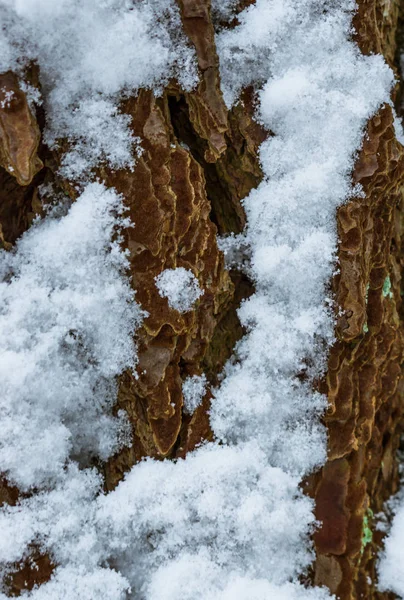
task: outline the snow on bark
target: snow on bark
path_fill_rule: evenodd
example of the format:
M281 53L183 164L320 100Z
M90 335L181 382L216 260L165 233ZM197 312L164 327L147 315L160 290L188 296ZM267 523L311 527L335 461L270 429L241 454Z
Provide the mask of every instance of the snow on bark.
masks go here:
M119 111L120 100L142 87L160 89L175 75L186 89L192 87L197 81L193 52L187 45L181 26L179 11L174 0L143 0L136 2L129 0L104 0L100 2L75 0L0 0L0 25L2 29L0 44L0 72L11 70L21 74L31 60L40 66L40 80L47 120L45 140L50 147L57 148L61 137L71 141L71 148L63 158L61 172L64 176L75 179L88 177L88 170L103 161L115 169L133 166L134 147L139 140L135 139L128 128L131 119Z
M301 479L325 460L326 437L318 419L327 401L312 390L313 379L323 373L334 326L328 285L334 269L336 242L335 211L353 192L350 175L367 120L388 97L394 77L380 56L362 56L349 37L353 3L328 0L259 0L239 16L240 25L217 36L226 102L234 103L244 85L254 84L259 91L259 117L273 135L260 148L265 180L244 202L248 221L246 231L233 241L249 249L248 270L257 291L240 306L239 316L247 331L226 368L224 381L214 393L210 419L217 439L176 462L146 460L136 465L115 490L103 496L100 477L87 466L85 452L89 449L104 458L112 451L110 410L114 376L131 364L133 346L130 341L136 319L127 282L121 277L125 262L118 245L110 242L113 226L109 208L118 206L117 196L96 183L88 188L64 218L43 220L22 238L14 255L5 258L3 291L12 317L4 316L5 337L23 370L25 386L19 389L13 375L2 374L17 397L11 396L7 427L23 438L21 422L12 420L19 402L32 443L43 444L33 459L21 439L22 456L13 462L11 432L1 465L21 487L44 486L36 494L0 511L0 554L4 574L36 544L57 566L50 581L22 596L35 600L84 597L94 599L207 600L328 599L325 589L305 589L298 579L313 559L309 537L315 525L311 502L298 486ZM50 123L48 142L66 134L78 141L73 106L82 114L81 102L108 102L120 92L142 86L163 85L175 71L164 25L151 32L154 15L177 14L168 2L117 3L112 0L94 3L2 0L10 27L9 68L18 66L20 39L37 40L42 27L48 28L38 46L28 43L27 59L37 55L43 73L45 101ZM77 151L87 168L100 158L117 167L116 153L126 153L124 140L89 157L86 144L97 132L86 122ZM120 61L121 37L131 50ZM16 288L19 297L7 298ZM34 468L25 470L25 459Z
M120 249L119 228L128 224L122 215L121 199L114 191L105 189L101 184L94 183L89 185L64 216L59 215L60 205L47 218L37 221L19 241L14 252L0 251L0 376L3 392L1 417L0 468L10 482L25 490L49 485L62 475L66 461L71 455L85 466L94 455L104 460L118 448L126 427L124 418L116 418L110 413L116 397L114 377L124 370L135 366L134 329L139 322L141 313L133 299L133 293L125 276L128 265L126 254Z
M381 591L387 591L394 592L399 597L404 598L404 573L403 569L404 559L404 497L401 491L397 496L388 502L389 510L395 514L388 535L384 541L384 549L381 554L378 566L378 586Z
M172 269L165 269L156 279L156 285L161 297L167 298L169 306L180 312L187 312L192 309L193 305L203 293L199 286L198 281L192 272L182 267Z
M184 403L184 411L191 415L202 402L207 386L207 380L205 375L201 376L197 376L187 377L183 382L182 388Z
M256 286L256 293L240 307L240 320L250 331L236 348L241 360L236 367L229 365L227 377L218 393L212 409L213 427L217 435L229 441L254 438L260 440L272 464L302 476L325 459L325 435L316 417L327 401L312 392L311 381L325 370L328 347L334 340L332 302L328 288L334 269L337 242L335 210L353 194L351 174L366 122L383 102L388 102L393 75L380 56L363 56L349 39L353 2L261 0L239 16L240 26L217 36L225 98L234 103L242 86L261 83L259 115L266 128L274 134L261 145L260 153L265 179L244 201L248 221L245 233L235 238L236 244L247 246L251 255L248 271ZM368 81L374 82L370 94Z

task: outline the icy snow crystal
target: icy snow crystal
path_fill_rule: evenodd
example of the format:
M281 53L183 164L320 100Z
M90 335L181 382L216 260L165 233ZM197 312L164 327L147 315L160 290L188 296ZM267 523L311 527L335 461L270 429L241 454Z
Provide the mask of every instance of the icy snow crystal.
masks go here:
M180 312L187 312L191 310L197 299L203 295L203 291L199 287L198 281L192 272L182 267L172 269L166 269L161 274L156 277L156 285L161 297L167 298L169 306Z

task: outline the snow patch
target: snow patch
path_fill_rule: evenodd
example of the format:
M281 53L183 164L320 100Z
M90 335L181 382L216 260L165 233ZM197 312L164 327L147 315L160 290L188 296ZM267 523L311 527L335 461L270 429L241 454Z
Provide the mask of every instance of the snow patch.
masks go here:
M182 267L173 269L167 269L155 278L157 288L161 297L166 298L170 307L180 312L184 313L190 311L197 300L204 294L199 285L198 281L192 272Z
M384 541L384 549L380 556L378 568L378 588L382 591L389 591L404 599L404 573L403 569L404 561L404 495L402 490L398 495L390 500L387 505L388 511L394 514L393 520L387 536ZM378 529L387 530L386 524L382 522Z
M134 301L133 292L125 276L128 266L127 255L121 250L119 230L129 222L124 218L121 198L113 191L95 183L89 185L63 217L57 215L60 208L43 220L38 220L21 238L12 252L0 251L0 377L2 384L2 409L0 415L0 471L6 474L10 482L25 490L50 484L62 474L67 460L73 457L85 466L92 456L106 459L121 445L128 427L123 413L113 418L111 410L116 398L116 386L114 378L124 370L135 366L134 330L140 321L141 312Z
M184 406L184 410L189 414L193 414L194 412L202 402L206 390L207 384L207 380L205 375L200 376L196 376L188 377L183 381L182 387Z
M154 89L158 94L171 77L176 77L185 89L193 87L198 79L194 54L183 33L178 6L174 0L102 0L98 2L78 0L0 0L0 25L2 32L0 44L0 72L12 70L24 76L24 69L31 61L38 64L47 124L44 141L52 148L58 148L60 139L67 138L71 147L63 159L61 172L63 176L86 179L90 169L103 162L116 169L133 165L133 150L138 141L130 131L130 117L120 113L120 102L141 87Z

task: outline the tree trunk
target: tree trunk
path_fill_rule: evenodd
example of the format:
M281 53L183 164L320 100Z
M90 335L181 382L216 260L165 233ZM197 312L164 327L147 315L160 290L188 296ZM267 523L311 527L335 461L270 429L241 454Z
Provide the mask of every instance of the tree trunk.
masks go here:
M270 133L254 120L255 98L253 89L244 89L241 103L229 111L222 98L214 29L208 1L179 0L184 30L196 49L201 77L197 88L187 93L173 80L158 98L147 88L122 102L122 111L131 117L133 133L141 139L143 151L132 171L99 167L99 176L122 195L134 225L125 232L125 242L130 254L131 275L137 301L148 314L138 332L139 359L136 374L127 371L120 377L117 407L128 412L132 428L132 444L98 466L105 478L105 492L113 490L133 465L145 457L163 460L181 458L213 435L209 425L210 392L243 332L237 314L238 305L253 293L253 285L243 273L226 269L224 257L217 244L217 234L241 233L246 221L241 200L263 179L257 149ZM374 515L383 510L384 502L397 491L399 481L396 457L404 422L402 363L404 348L401 291L404 151L394 132L392 108L386 104L370 122L352 179L363 186L365 197L359 195L338 209L339 271L331 285L340 310L336 330L338 340L330 352L327 376L317 384L320 391L328 395L329 405L324 421L328 434L328 459L323 468L305 481L305 490L315 501L316 518L322 523L314 536L316 555L311 582L328 587L341 600L394 598L391 594L377 592L375 565L383 534L374 529ZM0 108L2 140L0 178L0 244L8 250L42 211L37 188L48 183L74 199L78 192L57 173L61 157L39 141L46 121L40 108L34 116L13 73L0 75L1 87L16 92L20 102L14 113ZM403 33L398 4L381 0L361 0L354 21L357 42L363 54L382 53L399 76L399 46ZM158 292L154 280L164 269L189 268L205 292L190 312L178 313ZM53 568L47 557L34 554L32 563L18 568L9 583L13 596L48 579ZM182 381L193 375L205 375L209 384L202 403L191 416L183 408ZM15 504L20 493L4 480L0 488L1 502ZM26 78L37 84L39 76L34 66ZM395 98L400 114L401 86L397 84ZM239 11L254 2L241 1Z
M376 530L374 516L383 511L383 503L397 491L399 483L397 453L403 428L403 375L402 269L403 261L402 245L404 159L402 146L395 137L392 112L390 106L384 106L368 125L366 136L352 178L363 186L366 197L352 200L338 210L339 251L338 255L340 272L332 283L336 298L344 313L338 320L336 329L338 340L329 357L327 378L321 385L329 400L329 407L325 417L328 433L328 460L322 471L314 476L310 486L316 502L316 515L323 525L315 535L316 552L315 581L324 584L341 598L388 598L396 596L375 590L377 556L382 542L382 533ZM398 4L392 3L387 6L377 1L361 1L354 21L357 43L364 54L381 53L400 76L400 49L402 26ZM397 108L400 115L401 82L396 87Z

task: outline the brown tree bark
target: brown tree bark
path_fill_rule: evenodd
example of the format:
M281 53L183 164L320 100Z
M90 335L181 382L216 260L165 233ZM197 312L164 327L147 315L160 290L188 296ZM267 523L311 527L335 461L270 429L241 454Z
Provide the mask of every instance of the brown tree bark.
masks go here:
M402 281L403 251L402 247L404 160L403 147L396 139L391 108L384 105L368 125L367 132L353 175L353 181L363 186L366 197L354 199L339 209L337 216L339 239L339 274L333 283L334 294L344 314L338 319L336 330L338 341L330 353L327 379L320 386L328 395L329 407L324 420L328 431L328 460L322 471L314 476L310 486L316 505L316 515L323 524L314 537L317 555L315 567L315 582L326 586L340 598L394 598L393 594L377 592L376 558L382 543L382 533L375 529L375 515L383 510L384 501L397 491L399 483L397 453L403 428L404 404L404 384L402 370L404 344L403 331ZM399 3L367 0L360 2L354 21L357 42L363 54L382 53L400 80L394 94L398 113L401 114L401 77L399 57L403 23Z
M138 333L139 357L136 378L129 371L121 376L116 410L124 408L131 419L133 444L98 467L104 472L106 491L112 490L133 465L147 455L161 460L184 456L202 441L212 439L208 414L211 395L208 390L201 405L192 416L184 414L181 381L188 376L205 374L211 386L217 384L217 377L243 331L235 312L240 302L254 291L244 274L226 270L223 256L217 247L216 234L241 232L245 222L241 201L262 178L257 153L260 144L268 134L254 120L254 95L251 89L244 90L241 104L228 112L221 95L218 62L208 0L179 0L185 32L196 49L201 77L197 89L186 93L172 80L160 98L147 89L122 102L122 110L132 117L133 133L141 139L144 151L133 171L100 168L98 175L122 194L135 226L126 232L133 282L139 303L149 314ZM394 134L392 107L384 106L368 125L367 135L353 174L354 181L362 184L367 196L355 198L338 210L339 274L331 284L341 311L336 330L338 341L330 353L327 377L317 385L329 397L329 407L324 419L329 435L327 464L306 482L307 491L316 501L316 516L323 523L314 537L317 557L313 570L313 582L325 585L342 600L365 598L386 599L394 596L376 592L375 559L382 540L374 528L374 515L382 510L384 501L398 489L396 454L404 421L402 364L404 345L401 292L404 151ZM48 182L75 199L75 189L57 173L60 158L39 142L45 119L40 110L33 116L13 74L0 75L0 89L16 91L14 105L0 109L0 244L8 250L41 211L37 187ZM357 41L363 53L382 53L398 74L397 47L403 33L398 3L381 0L360 0L355 22ZM181 315L157 294L154 278L164 269L183 266L193 271L205 293L192 311ZM47 579L53 567L41 556L17 571L10 582L13 595ZM0 484L0 501L15 503L19 493L4 481ZM35 68L26 77L37 82ZM402 95L397 85L396 96L398 104Z

